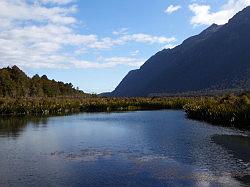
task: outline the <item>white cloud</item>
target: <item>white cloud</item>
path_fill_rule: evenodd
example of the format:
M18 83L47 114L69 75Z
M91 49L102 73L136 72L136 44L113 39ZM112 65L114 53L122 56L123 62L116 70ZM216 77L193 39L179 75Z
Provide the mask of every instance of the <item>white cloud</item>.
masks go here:
M1 0L0 5L0 18L10 21L20 21L25 22L23 21L29 22L27 21L44 22L48 22L56 24L71 24L76 23L76 19L72 16L70 15L76 12L76 7L74 6L69 7L65 8L59 7L54 7L48 8L44 6L40 6L39 4L30 4L24 1L12 0L14 1Z
M172 44L168 44L163 47L165 49L172 49L176 47L177 45Z
M110 68L114 67L118 65L124 65L134 67L140 67L145 61L145 59L141 59L126 57L116 57L104 58L102 57L98 59L98 62L94 62L79 60L72 60L71 64L72 63L76 68L84 68L82 69L91 68Z
M130 53L132 57L133 56L137 56L140 52L140 50L137 50L133 51Z
M128 34L128 30L130 29L126 28L122 28L117 30L116 30L111 33L114 35L121 35Z
M68 4L76 1L74 0L40 0L41 3L48 4L62 4L63 5Z
M156 36L140 33L137 34L127 35L121 37L120 40L124 42L134 41L136 42L149 43L154 44L152 43L157 43L161 44L166 43L174 42L177 40L173 37L168 38L166 37L160 36Z
M106 64L112 67L112 66L121 65L126 65L134 67L138 67L142 65L145 61L144 59L140 59L127 57L112 57L110 58L106 58L103 60L107 63L104 64Z
M205 5L193 4L189 5L189 9L194 13L194 15L191 19L191 24L196 25L210 25L214 23L219 24L223 24L227 23L230 18L232 17L238 12L244 8L250 5L250 0L228 0L228 2L221 7L220 8L218 11L212 12L211 9L210 5Z
M99 38L96 34L79 34L76 30L79 21L73 16L77 11L77 7L73 4L67 4L75 1L69 0L38 0L34 4L27 0L0 0L0 66L17 65L22 67L43 68L65 68L80 67L91 68L112 67L119 65L136 66L145 61L136 58L120 57L107 58L97 62L84 60L86 54L95 51L106 49L110 49L115 46L125 45L130 42L134 42L152 44L167 44L176 40L173 37L155 36L141 33L137 34L128 34L125 28L118 30L116 36ZM49 7L45 3L50 3Z
M165 13L170 14L171 14L179 10L180 8L181 10L181 6L179 5L170 5L165 11Z

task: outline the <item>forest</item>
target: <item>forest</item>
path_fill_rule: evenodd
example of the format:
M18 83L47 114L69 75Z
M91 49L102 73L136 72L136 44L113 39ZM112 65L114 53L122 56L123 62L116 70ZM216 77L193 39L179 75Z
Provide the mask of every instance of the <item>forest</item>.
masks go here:
M85 94L81 91L72 87L74 86L70 83L68 83L58 82L54 80L49 80L46 75L44 75L40 77L39 75L35 75L31 78L29 77L21 70L16 66L11 67L13 68L9 67L0 69L0 97L9 97L13 98L28 97L46 97L69 96L84 96Z

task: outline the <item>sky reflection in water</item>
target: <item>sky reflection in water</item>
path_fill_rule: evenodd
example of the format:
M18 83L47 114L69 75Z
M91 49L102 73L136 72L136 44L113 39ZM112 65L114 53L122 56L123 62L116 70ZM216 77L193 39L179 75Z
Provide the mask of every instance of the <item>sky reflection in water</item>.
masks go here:
M26 186L39 185L79 186L83 185L100 186L120 185L125 186L148 185L161 186L166 185L187 186L205 186L214 185L237 186L246 184L250 174L249 160L244 159L250 153L243 151L249 148L249 139L242 140L232 135L245 135L235 130L212 126L207 124L186 119L184 113L180 111L141 111L143 112L81 114L69 116L42 118L12 118L0 120L0 185ZM235 145L239 150L235 151Z

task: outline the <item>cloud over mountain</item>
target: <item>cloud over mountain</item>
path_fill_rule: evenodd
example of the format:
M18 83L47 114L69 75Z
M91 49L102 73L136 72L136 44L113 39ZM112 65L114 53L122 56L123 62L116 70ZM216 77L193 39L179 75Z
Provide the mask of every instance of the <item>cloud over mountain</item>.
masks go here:
M223 24L227 23L230 18L238 12L244 8L250 5L250 0L228 0L228 2L222 6L220 8L218 11L211 11L211 6L206 4L193 4L189 5L189 9L194 13L194 15L191 19L191 24L196 25L210 25L214 23L217 24Z

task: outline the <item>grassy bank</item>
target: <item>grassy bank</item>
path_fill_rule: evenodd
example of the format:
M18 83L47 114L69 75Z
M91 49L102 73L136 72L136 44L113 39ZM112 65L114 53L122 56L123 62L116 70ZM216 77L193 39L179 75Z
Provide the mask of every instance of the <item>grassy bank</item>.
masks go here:
M40 115L63 114L81 112L100 112L123 111L146 110L169 109L182 109L185 104L189 103L192 100L188 98L170 98L172 99L164 98L98 98L100 97L85 98L77 97L79 98L61 97L54 98L15 98L17 99L9 98L4 98L0 99L0 115Z
M188 117L191 118L205 121L221 125L232 126L249 129L250 113L250 94L242 94L237 96L233 95L214 97L174 97L156 98L158 97L150 98L112 98L90 97L89 98L83 97L60 97L52 98L54 97L42 98L0 98L0 115L58 115L82 112L101 112L124 111L146 110L169 109L184 109L186 112Z
M250 93L247 93L236 96L232 94L227 96L215 97L200 98L199 100L195 100L183 106L189 118L201 120L220 125L227 126L250 129Z

